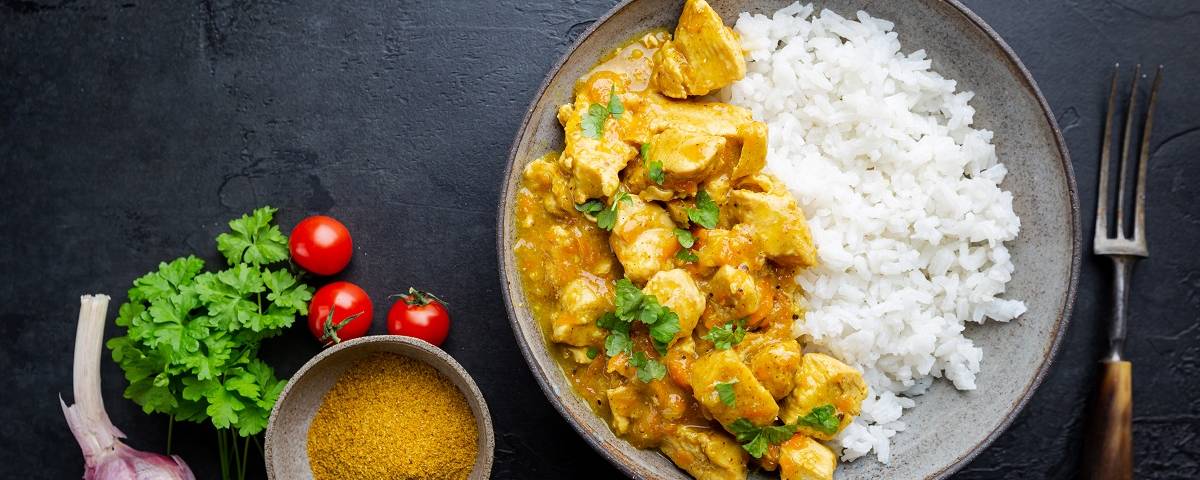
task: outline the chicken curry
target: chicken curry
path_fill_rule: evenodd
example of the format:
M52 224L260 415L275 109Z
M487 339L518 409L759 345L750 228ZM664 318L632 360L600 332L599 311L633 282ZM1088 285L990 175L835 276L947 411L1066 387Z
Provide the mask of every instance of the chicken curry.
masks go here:
M528 163L517 196L515 254L528 304L575 389L620 437L640 448L658 448L678 466L698 479L744 479L752 463L785 479L831 479L837 465L835 454L824 444L852 421L868 391L860 372L822 353L806 353L792 334L793 324L803 318L802 293L793 278L798 271L816 264L816 252L802 211L785 187L764 169L768 129L741 107L700 99L745 76L746 64L736 35L703 0L688 0L674 32L652 31L609 54L576 84L574 101L557 112L565 133L565 149Z

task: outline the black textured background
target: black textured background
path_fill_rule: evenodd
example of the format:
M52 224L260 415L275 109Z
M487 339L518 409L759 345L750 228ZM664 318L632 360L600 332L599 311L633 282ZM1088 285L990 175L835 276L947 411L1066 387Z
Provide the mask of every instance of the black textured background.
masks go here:
M619 475L572 431L547 402L523 364L502 310L493 241L499 180L515 129L544 74L582 31L614 1L520 0L422 3L398 1L184 1L0 0L0 315L0 366L4 373L0 413L0 478L76 478L83 465L56 401L58 392L68 392L78 294L107 291L120 303L131 280L163 261L195 251L214 260L213 238L225 221L264 203L279 207L284 231L308 213L330 213L349 224L357 246L351 269L339 276L362 285L377 301L411 284L440 293L451 302L455 324L445 348L471 371L491 404L497 435L495 478L611 478ZM1005 38L1032 72L1057 115L1072 154L1085 210L1084 237L1090 240L1097 156L1106 83L1113 62L1168 65L1151 162L1149 236L1153 257L1137 267L1129 355L1135 363L1135 442L1139 478L1199 478L1200 470L1200 264L1193 244L1200 240L1200 217L1194 197L1200 192L1200 93L1200 3L1193 1L1084 0L1002 1L966 1ZM1104 342L1100 323L1108 308L1107 264L1086 255L1075 314L1050 377L1010 429L956 478L1073 478L1079 460L1084 410ZM147 416L120 395L125 383L117 366L104 359L104 392L111 417L137 448L161 450L165 442L166 418ZM214 477L215 435L209 427L179 426L175 445L201 479ZM265 354L286 376L318 349L303 327L267 343ZM377 304L376 334L387 306Z

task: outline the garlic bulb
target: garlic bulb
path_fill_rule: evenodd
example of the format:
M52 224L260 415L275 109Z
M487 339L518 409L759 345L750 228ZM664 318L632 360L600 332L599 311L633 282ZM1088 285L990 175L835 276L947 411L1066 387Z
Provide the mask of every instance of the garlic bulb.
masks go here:
M112 424L104 408L100 384L100 359L106 313L109 297L105 295L82 295L75 346L73 374L74 404L68 407L60 397L60 403L71 430L82 450L85 460L84 480L195 480L193 473L182 459L174 455L168 456L136 450L119 441L126 436Z

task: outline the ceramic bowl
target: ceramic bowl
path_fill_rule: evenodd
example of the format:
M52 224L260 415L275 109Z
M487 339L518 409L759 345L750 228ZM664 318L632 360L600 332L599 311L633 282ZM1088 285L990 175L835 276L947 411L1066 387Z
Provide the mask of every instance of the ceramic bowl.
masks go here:
M464 395L475 419L478 433L478 452L469 480L481 480L489 478L494 456L494 434L490 414L484 398L468 373L452 358L442 350L422 340L402 336L376 335L346 341L322 351L307 362L293 377L281 394L271 413L265 439L264 456L269 480L308 480L313 478L307 451L307 433L312 420L326 393L349 367L358 360L375 353L389 353L402 355L431 366L451 381Z
M1006 296L1026 301L1029 311L1009 324L968 325L967 335L986 352L976 391L960 392L941 380L902 418L910 427L892 439L890 464L881 464L871 456L839 467L838 479L897 478L944 478L971 460L1010 424L1045 376L1064 331L1073 301L1081 251L1077 194L1068 155L1053 116L1031 76L1009 48L981 19L954 0L873 1L869 0L815 0L816 10L827 8L851 19L858 9L894 22L905 52L926 49L936 71L959 82L958 89L974 91L975 127L995 131L994 146L1010 172L1002 187L1014 194L1014 209L1021 219L1021 235L1009 247L1016 270ZM499 208L498 247L502 284L513 329L531 370L551 402L585 439L626 474L638 478L687 479L687 475L658 452L637 449L615 437L605 423L572 390L567 378L550 356L543 335L526 306L513 255L514 230L513 199L525 164L563 145L562 129L555 117L557 105L570 102L573 84L604 54L643 31L657 27L674 28L683 2L679 0L633 0L623 2L595 23L549 73L521 125L511 151ZM743 11L770 14L793 0L708 0L728 23Z

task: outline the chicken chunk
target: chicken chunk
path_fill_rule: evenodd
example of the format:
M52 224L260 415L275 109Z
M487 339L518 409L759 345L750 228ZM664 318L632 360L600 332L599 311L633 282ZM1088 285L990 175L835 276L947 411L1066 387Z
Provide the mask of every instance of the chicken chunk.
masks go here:
M781 445L779 462L781 476L781 480L833 480L837 462L835 454L828 448L808 436L797 434Z
M748 267L744 269L728 265L722 265L710 281L710 287L714 300L732 308L732 314L736 317L746 317L757 311L764 296L758 287L755 279L748 271Z
M673 40L665 42L654 57L655 67L651 82L666 95L675 98L685 98L691 95L706 95L745 77L746 65L736 34L724 24L719 15L703 0L688 0L679 19Z
M551 339L555 342L578 346L601 345L606 335L594 322L604 313L613 309L612 295L603 279L596 277L585 276L572 281L565 286L559 296L559 310L552 320Z
M729 202L735 220L747 226L747 232L768 258L782 265L808 267L817 264L816 251L804 214L800 209L794 198L785 192L760 192L742 189L731 191Z
M610 246L625 270L625 275L633 282L642 284L657 272L673 268L673 258L679 247L673 231L674 225L666 211L654 204L646 202L636 196L630 196L628 200L622 201L618 207L613 230L609 238Z
M737 135L741 141L741 149L738 161L731 174L731 178L738 179L755 174L762 170L766 162L768 128L765 123L755 121L739 124Z
M756 425L768 425L775 419L779 411L778 405L771 394L755 377L750 369L742 362L737 353L731 350L714 350L700 357L693 365L690 380L695 398L721 425L729 425L740 418L744 418ZM717 383L728 384L733 381L732 387L735 397L732 407L721 401L719 393L716 387Z
M776 400L782 399L793 391L795 384L795 377L802 360L801 347L797 341L791 338L781 337L769 332L767 333L749 333L735 348L754 375Z
M706 268L719 267L723 265L740 266L745 265L755 272L762 267L763 259L755 247L753 241L750 237L739 232L723 229L705 229L696 234L698 265Z
M550 154L526 164L523 174L523 184L536 194L543 207L549 213L560 216L569 214L574 210L574 206L569 179L557 161L557 155Z
M636 390L632 387L628 386L620 386L606 391L610 410L612 414L612 426L614 431L618 434L624 434L628 432L632 421L639 415L638 407L642 406L642 401Z
M698 480L744 480L747 476L747 454L732 438L717 431L703 427L683 426L678 428L670 435L664 439L661 449L674 463Z
M687 271L680 269L657 272L645 285L643 292L649 295L653 295L661 304L677 314L679 318L679 331L670 344L681 338L690 337L699 319L705 308L706 300L695 282Z
M808 414L814 409L826 405L834 405L841 422L838 431L845 428L861 411L861 405L867 394L867 386L860 372L830 356L818 353L808 353L803 355L800 366L795 375L795 389L783 402L781 417L786 423L793 423L799 418ZM800 432L820 440L829 440L835 435L819 431L806 426L801 426Z
M751 111L734 105L716 102L679 102L655 95L645 95L641 113L645 127L648 131L656 133L671 128L740 140L746 131L739 132L739 127L754 122Z
M673 182L686 181L698 181L707 177L718 162L718 157L726 145L726 138L697 132L691 132L675 128L670 128L655 135L651 140L650 154L653 159L661 161L666 178Z
M560 162L565 170L571 173L574 186L573 199L575 203L582 203L591 198L610 197L616 192L620 182L619 173L638 153L634 147L622 141L617 128L604 128L599 138L590 137L582 129L583 118L592 104L585 95L579 95L573 104L564 105L559 108L558 117L564 128L565 146ZM615 119L605 119L605 125L613 126Z

